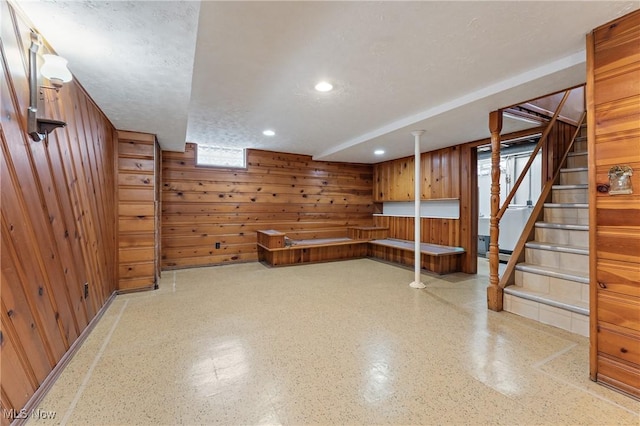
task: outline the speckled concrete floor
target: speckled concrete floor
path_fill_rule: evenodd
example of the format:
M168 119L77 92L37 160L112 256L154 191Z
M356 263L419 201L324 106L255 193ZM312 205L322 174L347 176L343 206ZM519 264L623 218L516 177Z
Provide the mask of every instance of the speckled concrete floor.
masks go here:
M509 314L489 312L485 306L486 261L481 260L479 276L456 274L438 277L423 274L424 290L410 289L413 271L367 259L271 269L257 263L165 272L158 291L118 296L40 405L40 410L56 412L56 419L37 423L90 424L467 424L639 424L640 403L588 380L588 339Z

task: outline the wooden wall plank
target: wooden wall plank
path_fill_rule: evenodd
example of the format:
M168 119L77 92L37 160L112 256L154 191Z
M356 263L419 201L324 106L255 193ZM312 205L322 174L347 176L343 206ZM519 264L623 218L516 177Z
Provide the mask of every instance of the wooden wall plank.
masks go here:
M67 127L52 132L44 142L33 142L26 132L26 113L29 100L27 69L30 28L16 16L8 2L1 2L2 25L0 73L0 106L3 122L0 131L0 175L2 245L0 253L2 269L0 294L2 331L0 346L2 377L0 388L2 409L19 411L45 379L115 289L116 269L115 161L112 125L86 94L76 81L68 83L58 92L44 89L45 107L39 109L39 115L67 122ZM89 287L88 299L84 297L85 282Z
M160 173L157 143L155 136L144 133L118 131L118 205L119 271L118 290L127 291L153 288L159 277L159 271L156 265L159 255L154 248L157 243L160 214L156 204L159 200L158 174ZM149 250L134 250L145 247Z
M640 10L596 29L587 37L588 67L587 98L590 131L589 135L590 231L590 295L591 329L590 373L593 378L608 384L624 392L640 397L640 366L637 356L623 348L640 345L640 218L640 167ZM632 167L635 171L632 179L633 193L616 195L597 193L594 186L608 182L608 170L615 165Z
M341 232L346 234L346 226L368 226L372 224L372 193L373 167L369 165L323 162L313 161L310 156L255 150L249 150L247 154L247 170L225 169L195 166L195 145L188 143L184 153L162 152L162 269L258 260L256 246L256 231L263 229L275 229L292 234L326 236ZM215 248L215 242L220 242L220 249Z

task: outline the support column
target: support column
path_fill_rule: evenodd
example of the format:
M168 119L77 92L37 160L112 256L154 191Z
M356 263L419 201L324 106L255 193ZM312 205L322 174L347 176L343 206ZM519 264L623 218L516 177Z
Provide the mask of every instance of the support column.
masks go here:
M421 175L420 177L421 167L420 136L426 131L422 130L418 130L410 133L414 136L414 194L414 280L409 287L421 289L426 287L421 281L421 221L420 217L421 185Z
M500 207L500 133L502 129L502 110L490 112L489 121L489 127L491 134L491 176L492 180L491 187L491 206L490 229L489 283L487 290L487 299L488 309L495 311L503 311L503 290L499 285L499 221L498 214Z

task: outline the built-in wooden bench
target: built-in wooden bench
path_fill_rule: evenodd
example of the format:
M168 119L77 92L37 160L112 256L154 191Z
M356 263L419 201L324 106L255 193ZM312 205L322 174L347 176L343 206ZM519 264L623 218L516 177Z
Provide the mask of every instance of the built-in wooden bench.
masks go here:
M461 255L465 252L464 248L426 243L421 243L421 268L440 274L445 274L460 271L461 267ZM413 241L386 238L369 241L369 249L368 256L406 265L414 265L414 251L415 247Z
M319 234L300 231L286 233L275 230L262 230L257 232L259 260L273 266L277 266L367 257L367 256L407 265L413 265L414 257L414 243L411 241L387 238L389 228L361 226L344 228L344 233L334 230L335 237L321 238L291 239L289 235L317 236ZM460 270L461 255L466 251L462 248L425 243L421 243L421 267L430 271L440 274L455 272Z
M259 260L274 266L290 265L294 264L319 262L366 257L368 253L367 239L354 239L347 236L341 236L330 238L291 239L285 233L274 230L262 230L257 232L258 252ZM349 235L350 231L345 228L344 235ZM297 236L302 234L298 231L292 234Z

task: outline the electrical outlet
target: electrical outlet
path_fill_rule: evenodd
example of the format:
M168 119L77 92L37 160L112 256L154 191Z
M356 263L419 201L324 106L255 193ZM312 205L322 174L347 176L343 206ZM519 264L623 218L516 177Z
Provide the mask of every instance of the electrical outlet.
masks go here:
M219 249L221 248L221 244L220 242L216 242L215 245L215 249Z
M84 283L84 299L87 299L89 295L89 286L88 282L86 283Z

